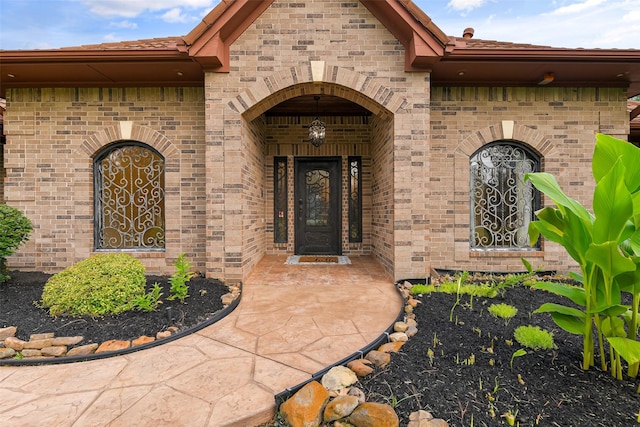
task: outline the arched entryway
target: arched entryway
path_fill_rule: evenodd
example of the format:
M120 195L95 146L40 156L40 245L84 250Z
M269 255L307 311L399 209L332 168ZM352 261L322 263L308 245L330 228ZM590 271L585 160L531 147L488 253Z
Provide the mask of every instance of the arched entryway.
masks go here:
M392 254L377 252L378 248L390 247L391 243L385 245L384 239L392 239L393 230L385 230L381 216L393 211L393 197L383 197L393 193L393 161L391 144L393 132L393 114L379 106L372 111L363 106L372 102L360 93L334 84L299 84L286 90L288 98L264 111L246 125L252 130L243 136L262 135L265 159L265 220L264 249L266 254L329 255L373 255L392 260ZM309 137L309 125L317 117L326 124L326 141L318 147L311 144ZM320 96L319 107L315 103L314 96ZM278 92L272 96L282 98L282 93ZM266 98L263 105L268 105L270 100ZM382 190L375 193L374 188Z
M427 168L426 129L428 125L428 109L422 97L412 100L405 97L407 91L395 91L381 84L381 80L347 69L317 61L282 70L268 77L259 79L233 97L218 103L221 108L210 115L207 163L209 169L207 193L212 195L208 218L208 271L228 278L242 280L265 254L293 254L302 249L296 247L296 205L300 200L295 190L296 173L305 159L337 162L339 179L337 248L329 252L373 255L392 277L424 277L428 265L426 172ZM318 114L326 124L326 142L318 147L309 144L309 124L315 116L315 96L334 100L362 112L353 115L329 109ZM290 103L307 106L302 112L297 110L287 114L273 114ZM358 189L360 198L351 199L352 189ZM429 89L417 87L423 95ZM349 226L360 222L360 229Z
M325 65L324 71L310 70L308 82L285 81L281 86L270 80L268 93L263 92L263 82L237 97L232 104L243 111L243 140L264 152L264 174L261 179L264 192L264 232L253 241L263 241L263 254L320 254L373 255L391 271L393 267L393 203L394 169L393 154L394 114L387 105L399 106L404 103L392 91L371 82L358 73ZM318 147L309 142L309 125L317 115L326 125L326 142ZM290 75L304 76L304 70L298 69ZM246 103L248 99L256 100L251 106Z

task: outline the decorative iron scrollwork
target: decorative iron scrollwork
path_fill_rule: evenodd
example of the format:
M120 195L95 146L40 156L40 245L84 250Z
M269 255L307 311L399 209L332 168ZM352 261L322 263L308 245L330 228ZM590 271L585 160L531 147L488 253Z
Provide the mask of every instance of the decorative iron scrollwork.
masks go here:
M96 245L98 249L162 249L165 245L164 196L164 160L159 154L138 144L121 146L112 149L95 163L96 177Z
M473 248L514 249L529 248L528 226L534 216L538 198L536 191L529 182L524 182L524 174L538 171L539 160L522 147L510 144L495 144L483 148L472 157L470 163L471 187L471 243Z

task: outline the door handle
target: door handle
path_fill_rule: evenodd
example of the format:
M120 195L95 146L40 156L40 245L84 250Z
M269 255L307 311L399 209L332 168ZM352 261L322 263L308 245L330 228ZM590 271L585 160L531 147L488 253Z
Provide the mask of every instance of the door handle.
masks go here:
M299 220L302 220L303 218L303 199L299 199L298 204L298 210Z

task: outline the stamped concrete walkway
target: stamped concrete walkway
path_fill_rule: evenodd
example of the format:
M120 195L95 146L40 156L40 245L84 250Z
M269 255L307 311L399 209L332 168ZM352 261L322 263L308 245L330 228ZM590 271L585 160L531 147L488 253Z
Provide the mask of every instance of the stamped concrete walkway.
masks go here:
M352 265L285 265L285 257L269 257L262 260L244 284L242 300L234 312L220 321L191 335L157 347L107 359L59 365L11 367L0 367L0 413L3 424L11 426L160 426L255 426L270 419L275 410L274 395L306 380L313 374L355 352L374 340L391 325L398 315L402 303L390 278L375 260L369 257L351 257Z

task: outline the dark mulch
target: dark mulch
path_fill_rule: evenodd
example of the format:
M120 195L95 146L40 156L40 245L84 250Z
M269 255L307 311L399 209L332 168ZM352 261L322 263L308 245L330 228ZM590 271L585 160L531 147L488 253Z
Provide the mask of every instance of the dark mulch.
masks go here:
M361 384L369 400L396 404L395 408L401 419L401 426L407 425L409 413L422 409L430 411L436 417L445 419L451 426L485 426L508 425L502 415L509 411L517 413L515 426L627 426L638 425L636 421L640 407L640 397L637 393L639 379L618 381L597 367L584 372L580 367L582 348L581 337L568 334L557 327L547 314L530 314L544 302L553 301L565 304L567 302L545 292L522 286L505 291L504 296L492 299L474 298L471 308L469 296L462 297L462 304L455 309L453 322L449 321L450 311L455 301L455 295L434 294L422 296L423 303L415 310L419 333L409 340L386 368L363 380ZM518 325L538 325L554 333L557 351L528 351L527 355L515 358L510 368L511 355L521 347L513 338L513 331ZM488 305L501 302L516 306L520 312L507 324L487 313ZM473 364L464 363L472 355L476 358ZM429 348L434 352L433 361L428 356ZM513 345L507 345L506 340L513 340ZM493 354L486 350L493 346Z
M10 280L4 284L0 284L0 327L17 326L17 338L28 340L30 334L54 332L56 336L83 336L84 340L79 345L102 342L113 339L128 340L144 335L153 336L171 326L175 326L182 330L198 324L210 318L217 312L222 309L221 296L229 291L219 280L194 277L188 282L189 296L182 305L178 300L168 301L170 286L167 276L147 276L147 291L156 282L163 288L162 304L154 312L131 311L119 314L93 318L88 316L80 317L51 317L46 309L38 308L34 302L40 301L44 284L50 275L37 272L22 272L12 271Z

